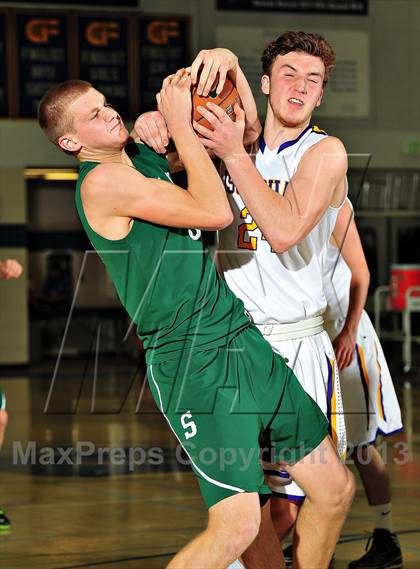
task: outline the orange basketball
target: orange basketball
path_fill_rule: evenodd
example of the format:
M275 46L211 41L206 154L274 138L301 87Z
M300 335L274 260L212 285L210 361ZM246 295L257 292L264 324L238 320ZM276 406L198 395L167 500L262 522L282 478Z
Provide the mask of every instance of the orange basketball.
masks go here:
M218 96L215 89L209 92L208 96L206 97L199 96L196 91L196 86L194 86L192 93L193 115L193 119L201 125L213 131L211 124L197 111L197 106L201 106L205 107L207 102L211 102L217 105L224 110L232 120L235 120L235 114L233 108L235 103L240 103L240 98L236 87L230 79L226 78L223 88L220 94Z

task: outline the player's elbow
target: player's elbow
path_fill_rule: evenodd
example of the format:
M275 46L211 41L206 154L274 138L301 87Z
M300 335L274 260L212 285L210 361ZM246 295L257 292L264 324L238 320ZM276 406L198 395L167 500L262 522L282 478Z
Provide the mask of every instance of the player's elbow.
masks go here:
M278 231L270 236L266 237L272 249L276 253L283 253L287 251L302 240L303 236L301 236L300 232L295 231L289 233L285 231Z
M233 221L233 214L229 206L224 211L219 213L216 218L215 222L218 226L213 229L220 230L221 230L229 226Z

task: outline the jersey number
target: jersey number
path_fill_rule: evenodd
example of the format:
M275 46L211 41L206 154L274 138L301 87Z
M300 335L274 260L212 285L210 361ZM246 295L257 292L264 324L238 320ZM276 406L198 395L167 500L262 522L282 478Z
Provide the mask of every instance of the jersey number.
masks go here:
M257 229L257 225L253 219L250 215L246 207L241 210L240 214L241 218L245 220L238 228L238 247L242 249L255 250L257 249L257 237L253 236L250 237L245 234ZM249 239L245 238L249 237Z
M257 224L249 213L245 206L240 213L240 217L246 221L238 226L238 247L242 249L257 250L258 244L258 237L254 236L249 237L249 239L246 238L246 234L258 228ZM261 240L266 241L265 237L261 234Z

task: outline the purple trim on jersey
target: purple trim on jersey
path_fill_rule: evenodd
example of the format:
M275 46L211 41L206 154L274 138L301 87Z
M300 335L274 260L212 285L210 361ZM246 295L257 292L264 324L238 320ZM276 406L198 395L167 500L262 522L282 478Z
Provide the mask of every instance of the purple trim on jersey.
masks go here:
M399 433L404 432L404 427L401 427L397 429L388 433L379 428L377 429L375 437L370 442L369 440L368 444L374 444L378 435L384 436L387 437L392 436ZM358 445L356 446L360 446L362 445Z
M359 349L362 350L362 349L356 342L355 348L360 376L362 381L362 385L364 393L365 402L366 410L366 418L367 428L369 431L370 421L370 409L369 386L368 381L365 376L361 360Z
M377 363L379 367L379 379L378 377L379 382L379 386L381 403L382 408L383 418L385 422L387 421L384 403L383 397L382 380L382 368L381 368L378 356L378 350L376 346L377 352Z
M327 411L328 429L330 436L332 436L331 419L331 406L333 387L332 365L329 357L325 354L327 362L328 371L327 392Z
M297 138L291 141L287 141L281 144L277 152L277 154L289 147L293 145L297 142L310 130L312 130L312 126L308 125Z
M276 498L280 498L284 499L293 500L300 502L300 503L304 501L305 497L306 496L300 496L289 494L277 493L279 492L272 491L272 496Z
M307 132L313 128L311 125L308 125L300 134L298 137L293 140L282 143L279 147L277 151L277 155L278 154L283 150L293 145L299 141ZM263 154L266 147L266 145L263 134L260 136L259 143L259 149ZM323 133L318 133L321 134Z
M266 475L270 475L277 476L281 478L290 478L290 475L286 472L284 472L276 470L271 470L263 469L264 474Z

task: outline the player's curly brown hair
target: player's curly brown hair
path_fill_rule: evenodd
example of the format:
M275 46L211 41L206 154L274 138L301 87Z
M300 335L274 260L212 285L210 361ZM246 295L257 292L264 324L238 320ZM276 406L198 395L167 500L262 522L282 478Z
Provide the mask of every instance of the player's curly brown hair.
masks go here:
M287 31L281 35L267 46L264 51L261 58L263 69L263 73L270 76L272 67L275 60L278 55L284 55L293 51L299 51L321 58L325 67L325 71L324 84L326 84L335 65L336 59L334 51L332 47L325 38L318 34L314 33L308 33L301 31Z
M73 118L68 111L68 107L79 97L88 91L93 86L89 83L81 80L69 80L55 86L45 93L38 107L38 121L42 129L51 142L58 144L58 139L67 132L73 132Z

